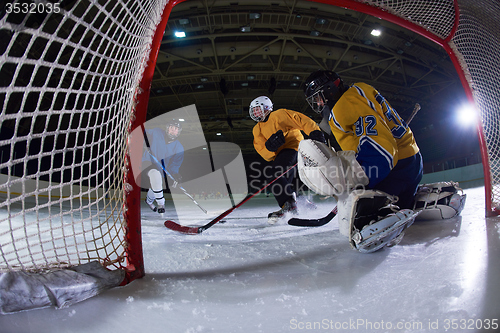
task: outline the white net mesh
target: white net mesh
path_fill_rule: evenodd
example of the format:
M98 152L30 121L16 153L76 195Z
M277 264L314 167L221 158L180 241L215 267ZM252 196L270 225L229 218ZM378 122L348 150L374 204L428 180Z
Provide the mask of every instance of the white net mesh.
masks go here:
M484 1L460 0L460 22L457 30L452 40L466 65L470 76L471 86L476 104L479 109L487 148L488 161L484 161L489 164L492 190L491 194L492 208L500 209L500 80L500 3L494 0Z
M454 0L438 1L419 0L415 1L405 0L359 0L362 2L377 7L420 26L442 39L452 39L450 45L462 62L462 67L467 77L480 113L489 161L482 161L488 163L490 170L490 176L486 175L485 180L490 182L491 188L491 207L500 211L500 112L500 84L498 79L500 75L500 3L495 0L458 0L459 14L458 26L453 30L456 18L455 11L455 4Z
M60 9L49 2L41 1L34 14L25 13L21 6L19 13L4 13L0 20L0 159L0 271L17 269L32 270L75 265L95 260L118 267L123 264L126 251L124 224L124 183L126 142L132 114L134 97L157 24L161 18L167 0L149 1L83 1L64 2Z
M449 36L454 26L455 15L454 0L448 0L431 1L427 0L357 0L360 2L376 7L380 8L396 16L421 26L435 35L441 38L445 38Z

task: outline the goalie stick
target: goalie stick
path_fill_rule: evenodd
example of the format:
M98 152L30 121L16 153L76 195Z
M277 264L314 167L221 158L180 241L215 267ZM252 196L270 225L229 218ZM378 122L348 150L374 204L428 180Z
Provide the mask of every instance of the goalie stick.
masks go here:
M280 178L294 168L298 164L296 163L277 177L253 194L247 196L241 201L236 205L229 209L224 212L205 225L197 227L193 227L183 226L171 220L167 220L164 224L168 229L176 231L185 234L190 234L192 235L201 233L223 219L224 217L228 215L234 210L238 208L256 195L261 192Z
M152 158L155 162L157 164L161 167L167 176L174 181L174 183L173 187L176 187L180 189L187 196L206 214L209 212L201 206L200 206L194 198L194 197L189 194L175 179L166 169L162 163L152 154L149 141L143 124L141 124L145 142L147 147L147 151L148 153Z
M407 125L409 125L413 119L414 117L418 112L421 108L421 107L419 103L416 103L412 112L410 116L406 122Z
M305 227L315 227L322 226L326 224L332 220L337 214L337 206L335 206L333 210L327 215L324 217L316 219L311 219L293 218L288 221L289 225Z

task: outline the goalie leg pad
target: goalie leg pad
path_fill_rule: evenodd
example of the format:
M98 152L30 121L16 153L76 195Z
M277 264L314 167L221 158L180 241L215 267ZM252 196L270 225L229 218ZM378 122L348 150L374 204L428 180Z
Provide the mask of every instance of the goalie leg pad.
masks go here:
M367 185L369 181L363 169L356 160L354 151L347 151L335 152L325 144L314 140L302 140L299 145L298 152L298 164L299 176L302 182L312 190L317 193L323 195L341 195L348 192L358 186Z
M456 182L436 182L419 186L415 199L414 210L421 212L417 220L425 220L446 219L454 217L460 214L464 207L466 199L466 196Z
M351 238L351 245L357 250L362 253L369 253L374 252L386 246L389 247L396 245L400 242L404 235L405 229L412 225L416 216L421 212L415 212L408 209L404 209L392 214L391 214L379 221L365 226L362 230L355 230Z
M349 237L349 242L353 248L363 253L368 253L376 251L386 246L394 246L400 242L404 234L404 230L411 225L418 214L411 210L407 209L400 210L393 204L398 198L381 191L371 190L353 190L345 200L339 200L339 228L341 233Z

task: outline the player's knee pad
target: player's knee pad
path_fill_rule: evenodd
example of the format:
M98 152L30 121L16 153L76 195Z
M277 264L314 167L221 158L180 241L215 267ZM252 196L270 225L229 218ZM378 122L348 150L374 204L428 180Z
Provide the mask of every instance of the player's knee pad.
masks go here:
M363 169L356 160L354 151L347 151L335 152L325 144L314 140L302 140L299 145L298 154L298 164L299 176L302 182L312 190L318 194L331 196L344 194L359 186L367 185L369 181Z
M150 171L149 169L148 176L150 181L150 185L151 189L155 192L158 192L163 190L163 186L162 175L159 170L155 169L151 169Z
M418 219L421 220L446 219L459 215L463 209L465 204L466 196L458 185L458 183L452 182L436 182L419 186L415 199L414 210L420 212Z
M408 209L401 210L393 203L397 201L397 197L393 196L381 191L373 190L354 190L344 199L339 201L339 228L341 233L349 237L349 242L352 247L362 253L368 253L376 251L386 246L392 246L398 244L404 234L404 230L411 225L418 214Z

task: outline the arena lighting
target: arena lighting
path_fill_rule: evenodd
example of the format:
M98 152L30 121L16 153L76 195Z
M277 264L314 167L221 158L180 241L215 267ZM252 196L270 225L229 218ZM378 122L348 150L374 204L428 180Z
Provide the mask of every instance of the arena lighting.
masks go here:
M175 31L174 35L176 35L174 36L178 38L182 38L186 37L186 33L183 31Z
M458 123L463 126L466 127L473 126L476 124L477 120L477 116L475 106L467 103L460 106L457 110L456 114Z
M381 31L378 29L374 29L371 31L371 35L376 36L377 36L377 37L381 35Z

